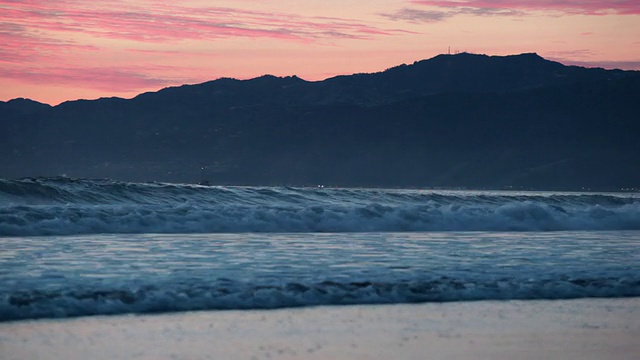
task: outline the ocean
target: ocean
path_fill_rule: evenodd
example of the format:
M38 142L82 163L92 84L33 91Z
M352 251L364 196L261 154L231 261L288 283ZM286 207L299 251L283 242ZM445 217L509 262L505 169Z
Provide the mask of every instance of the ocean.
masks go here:
M58 178L31 178L15 180L0 180L0 321L97 315L156 313L199 310L264 309L324 305L383 304L484 300L640 297L640 193L587 193L318 188L208 186Z

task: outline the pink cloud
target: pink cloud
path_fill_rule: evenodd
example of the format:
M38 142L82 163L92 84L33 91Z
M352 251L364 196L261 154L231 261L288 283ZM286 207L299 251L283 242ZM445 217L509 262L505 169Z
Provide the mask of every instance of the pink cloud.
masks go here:
M151 88L158 88L178 83L191 82L192 79L155 77L148 75L150 71L164 71L173 70L173 73L179 73L181 69L165 67L135 66L128 67L54 67L40 68L0 69L0 77L8 79L15 79L30 83L44 83L52 85L71 85L87 89L101 90L113 93L122 93L138 91Z
M1 16L4 22L22 25L32 30L51 32L74 32L102 37L132 40L142 42L164 42L170 40L176 41L187 39L212 39L230 37L272 38L307 42L328 38L344 38L365 39L375 35L391 35L395 31L382 29L359 21L336 18L313 17L291 14L262 12L236 8L214 7L193 7L155 3L143 7L125 1L113 2L109 8L100 8L88 2L62 1L44 4L32 2L18 3L12 1L0 0L0 7L3 11Z
M0 63L22 63L32 61L40 61L51 60L52 54L62 54L71 49L89 51L96 50L96 46L79 44L69 40L61 40L43 36L38 36L31 34L25 26L18 24L0 23Z
M455 0L451 1L443 0L413 0L412 3L422 5L439 7L445 9L474 9L478 10L478 15L485 11L489 15L496 11L510 10L515 11L555 11L563 13L590 15L601 15L610 13L619 14L640 14L640 1L636 0L618 0L614 1L600 0Z
M155 55L164 55L175 56L183 54L183 52L182 51L172 50L166 50L144 49L138 49L131 48L125 50L132 53L148 54ZM189 55L191 56L195 55L193 53Z
M0 78L20 80L30 84L66 85L86 89L93 89L119 93L142 90L198 80L194 78L170 78L162 74L195 74L194 69L152 69L148 66L117 68L112 65L95 65L104 62L101 57L127 59L125 54L156 55L170 57L184 57L185 53L166 48L167 43L189 40L209 41L226 38L246 38L273 39L305 43L329 43L335 39L363 39L407 33L401 30L389 30L358 20L335 17L310 16L292 13L259 11L248 9L210 6L198 7L179 2L115 0L108 2L95 2L75 0L35 1L0 0ZM121 45L124 49L109 47L115 42L107 42L99 39L112 39L130 41ZM161 50L146 50L134 49L144 44L160 44ZM91 68L81 64L89 58L95 59ZM96 51L93 55L86 51Z

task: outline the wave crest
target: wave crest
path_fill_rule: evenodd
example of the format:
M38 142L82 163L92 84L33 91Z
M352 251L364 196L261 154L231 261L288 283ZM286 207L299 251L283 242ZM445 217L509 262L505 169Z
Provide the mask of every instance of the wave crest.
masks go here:
M640 296L640 279L636 277L619 279L605 278L569 278L550 280L531 280L508 278L480 282L446 277L431 280L391 283L365 281L344 283L331 281L315 283L288 283L279 285L269 284L261 285L237 283L226 279L219 279L215 285L185 284L164 288L149 286L139 288L54 290L45 291L39 290L0 294L0 321L43 318L136 313L158 313L175 311L269 309L306 306L434 302L454 301L526 299L565 299L591 297L623 297Z
M44 179L0 180L0 236L64 235L102 233L200 233L273 232L360 232L431 231L543 231L566 230L640 230L640 197L636 194L552 194L536 193L449 191L439 192L415 190L224 187L208 187L193 185L124 183L105 180L80 180L58 178Z

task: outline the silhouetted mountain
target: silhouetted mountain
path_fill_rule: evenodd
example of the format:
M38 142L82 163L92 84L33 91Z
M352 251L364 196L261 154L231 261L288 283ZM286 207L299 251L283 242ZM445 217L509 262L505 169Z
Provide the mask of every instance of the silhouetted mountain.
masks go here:
M501 57L465 54L439 56L377 73L340 76L312 83L293 76L281 78L268 75L245 81L224 78L196 85L185 85L142 94L132 99L109 98L66 102L54 107L23 99L0 103L0 177L44 176L101 177L139 181L197 182L205 179L214 184L385 186L416 186L563 189L615 189L640 186L640 102L640 72L581 68L548 61L533 53Z

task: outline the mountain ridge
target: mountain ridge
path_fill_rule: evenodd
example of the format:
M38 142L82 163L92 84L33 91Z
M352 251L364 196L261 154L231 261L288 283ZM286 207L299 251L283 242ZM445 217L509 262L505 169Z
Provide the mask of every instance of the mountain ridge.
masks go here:
M640 130L636 114L640 88L640 72L566 66L531 53L508 56L490 56L464 53L452 55L446 54L368 74L342 75L320 81L307 81L295 76L279 77L268 75L246 80L223 78L198 84L170 87L137 95L132 99L112 98L68 101L53 107L28 100L0 102L0 151L0 177L66 175L80 177L108 177L121 180L190 182L207 181L215 184L381 186L565 189L595 188L609 190L640 185L639 147L634 139Z
M54 107L58 106L65 103L81 101L94 101L110 99L133 100L140 97L172 90L193 87L204 86L208 86L220 83L229 82L240 84L260 81L265 79L277 81L294 80L301 83L310 84L317 84L327 82L337 82L345 78L375 76L403 70L410 70L415 67L435 65L439 62L453 59L460 60L465 58L476 60L480 59L489 60L509 61L513 59L522 63L527 63L532 64L536 63L541 64L558 69L573 70L578 69L611 74L622 73L636 73L640 74L640 71L615 69L607 70L598 67L590 68L571 65L567 66L555 61L547 60L534 52L503 56L478 54L463 52L455 54L439 54L432 58L415 61L411 64L402 64L391 67L385 70L369 73L356 73L348 75L337 75L323 80L309 81L301 78L295 75L281 76L266 74L256 77L244 80L227 77L221 77L217 79L194 84L185 84L173 86L169 86L155 91L149 91L141 93L131 98L113 97L103 97L96 99L82 99L68 100L56 105L52 105L25 98L16 98L6 101L0 101L0 104L24 100ZM557 74L557 76L566 76L561 74Z

